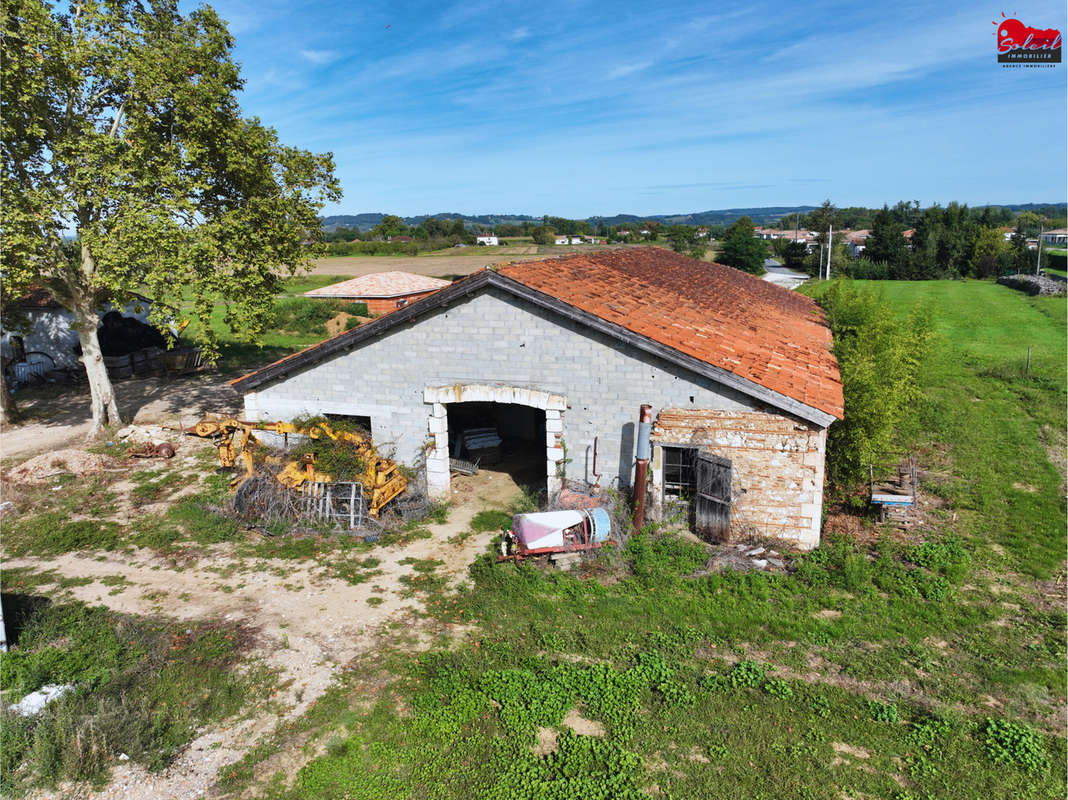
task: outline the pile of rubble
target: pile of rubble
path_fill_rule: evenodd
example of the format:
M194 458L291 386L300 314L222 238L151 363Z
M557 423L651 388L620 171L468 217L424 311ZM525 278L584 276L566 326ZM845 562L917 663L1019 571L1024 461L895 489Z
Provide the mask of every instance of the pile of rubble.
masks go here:
M1068 284L1053 279L1043 275L1021 274L1016 274L999 277L996 283L1025 292L1031 295L1041 295L1062 296L1068 293Z
M734 545L724 545L718 548L716 553L712 557L707 568L707 572L717 572L726 569L732 569L738 571L785 571L785 561L778 551L761 546L753 546L749 544L742 543Z
M15 483L30 484L48 482L51 478L63 474L72 474L78 477L98 473L114 467L114 460L106 456L72 448L50 452L34 457L11 469L7 478Z

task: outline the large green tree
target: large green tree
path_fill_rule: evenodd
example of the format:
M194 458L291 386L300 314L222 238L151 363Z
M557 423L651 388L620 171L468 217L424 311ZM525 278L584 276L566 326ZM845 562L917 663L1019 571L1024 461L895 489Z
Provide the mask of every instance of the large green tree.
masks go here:
M74 0L55 11L42 0L2 0L2 157L0 226L4 241L2 267L5 286L45 285L74 316L91 391L93 430L120 421L119 409L102 358L97 333L103 303L124 304L135 290L155 299L150 320L163 327L170 308L191 297L201 342L213 356L217 348L210 312L220 299L226 304L225 325L253 339L265 329L282 276L305 267L321 238L318 214L324 203L341 197L330 157L281 145L274 130L241 115L236 96L243 84L231 55L233 41L224 23L209 6L181 15L176 0ZM77 247L63 247L73 233Z
M767 246L761 241L755 238L752 220L747 216L743 216L733 223L727 230L724 236L722 250L719 259L723 264L757 275L765 274L764 262L768 256Z
M865 257L874 262L882 262L888 265L892 274L901 268L908 260L907 240L903 236L904 229L894 214L884 205L883 209L877 212L874 216L870 237L866 240L864 253Z

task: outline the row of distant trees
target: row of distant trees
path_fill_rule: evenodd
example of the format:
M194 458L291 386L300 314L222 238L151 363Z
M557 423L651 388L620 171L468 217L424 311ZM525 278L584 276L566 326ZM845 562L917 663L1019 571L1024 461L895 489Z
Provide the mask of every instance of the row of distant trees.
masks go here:
M781 218L775 225L784 231L799 228L815 231L817 247L813 252L787 238L766 241L754 238L754 221L745 215L728 227L669 224L655 219L612 226L548 215L539 220L472 226L459 219L428 218L411 227L398 216L388 215L372 229L340 228L324 236L338 254L402 252L436 249L461 243L472 244L479 233L493 233L500 237L530 237L536 244L552 244L558 234L602 236L607 243L665 243L678 252L702 259L715 244L717 261L758 275L764 272L764 260L771 254L791 267L818 274L829 245L832 272L873 279L924 279L950 277L988 277L1012 271L1033 271L1035 253L1027 248L1027 240L1037 237L1040 230L1065 226L1063 205L1018 212L1002 207L971 208L956 202L922 208L916 200L876 209L857 207L838 209L828 200L812 212ZM854 258L846 240L844 230L870 229L862 256ZM399 236L410 237L413 242L395 243L389 241ZM1003 235L1011 226L1012 236ZM830 243L826 232L833 229ZM911 239L903 234L911 229Z
M860 256L853 259L843 233L833 233L831 244L831 272L842 272L855 278L917 280L962 277L984 278L1019 271L1035 271L1037 252L1028 248L1028 240L1037 238L1040 231L1065 226L1064 207L1050 206L1047 216L1030 210L1014 214L1006 209L994 207L975 209L957 203L920 209L917 203L902 203L893 207L885 206L871 214L869 229L871 233ZM822 248L827 248L827 230L838 231L852 227L849 222L856 219L856 209L838 210L828 201L803 219L801 226L819 232L818 241ZM804 267L810 274L818 274L821 255L818 251L799 259L799 252L790 252L786 259L787 265ZM913 231L908 239L904 234L907 230Z

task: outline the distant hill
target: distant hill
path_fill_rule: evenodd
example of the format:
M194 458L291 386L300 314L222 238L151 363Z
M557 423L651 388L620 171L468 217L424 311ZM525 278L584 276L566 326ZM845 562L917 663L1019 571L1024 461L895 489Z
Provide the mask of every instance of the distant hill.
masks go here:
M613 216L591 216L585 220L595 226L602 223L611 226L653 220L672 225L678 224L697 225L729 225L742 216L749 216L755 224L764 225L773 223L785 216L797 213L805 214L818 207L814 206L774 207L737 208L673 214L634 215L621 213ZM402 218L407 225L415 226L431 217L448 220L463 219L465 223L491 226L501 223L518 223L541 220L541 216L506 214L469 215L456 212L443 212ZM381 222L385 214L380 212L351 215L334 215L325 217L322 222L324 231L331 232L340 227L355 227L362 231L369 230ZM1014 212L1030 211L1065 205L1061 203L1006 204L999 206Z

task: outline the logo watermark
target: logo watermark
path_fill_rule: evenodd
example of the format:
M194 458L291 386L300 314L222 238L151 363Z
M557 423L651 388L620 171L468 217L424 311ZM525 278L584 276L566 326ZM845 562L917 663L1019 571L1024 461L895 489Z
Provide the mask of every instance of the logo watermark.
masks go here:
M1016 18L1009 18L1002 12L1003 20L992 22L998 27L995 33L997 62L1005 66L1050 66L1061 63L1062 35L1060 31L1054 28L1042 29L1026 25Z

